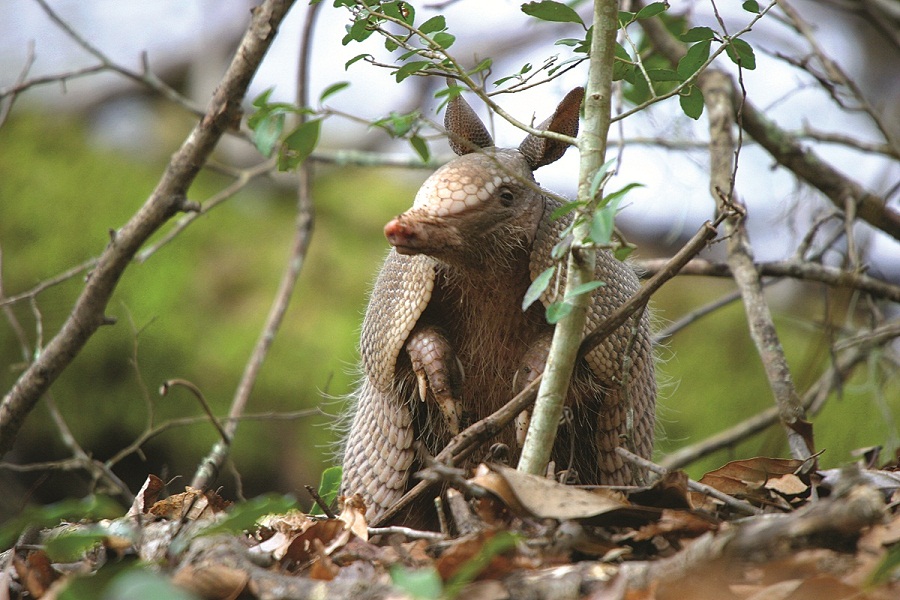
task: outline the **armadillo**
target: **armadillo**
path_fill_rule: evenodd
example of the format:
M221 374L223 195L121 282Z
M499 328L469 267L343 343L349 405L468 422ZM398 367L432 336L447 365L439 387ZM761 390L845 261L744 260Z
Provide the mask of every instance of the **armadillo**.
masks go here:
M523 298L534 277L556 262L550 253L573 216L550 219L559 204L536 184L533 171L562 157L567 144L530 134L517 149L496 148L485 126L461 95L449 102L444 121L451 147L458 156L429 176L417 193L412 208L389 222L383 230L392 247L376 280L363 321L360 344L362 378L355 395L355 409L344 448L342 493L362 493L370 521L380 518L414 483L412 475L423 466L423 455L436 453L463 427L494 412L542 371L552 334L544 309L563 288L564 280L548 288L532 306L523 311ZM567 401L569 419L561 423L552 458L581 484L630 484L635 473L614 450L625 443L646 458L652 453L656 389L649 318L645 313L636 326L624 325L576 364ZM604 250L597 257L596 278L605 283L593 292L586 331L592 330L637 290L639 282L632 268ZM576 136L583 90L579 87L568 94L551 117L537 128ZM514 459L518 456L529 415L526 411L492 442L504 444Z

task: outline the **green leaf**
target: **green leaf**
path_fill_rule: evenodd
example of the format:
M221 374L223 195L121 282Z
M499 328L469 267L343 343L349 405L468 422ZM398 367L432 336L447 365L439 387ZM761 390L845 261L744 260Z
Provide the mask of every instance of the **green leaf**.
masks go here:
M318 494L326 505L331 505L339 493L342 474L342 467L338 466L333 466L324 470L322 473L318 490ZM314 503L309 514L320 515L325 513L318 503Z
M573 240L572 235L565 235L559 242L555 244L551 252L551 258L554 260L561 260L568 252Z
M755 0L747 0L742 3L742 8L748 12L755 14L760 14L760 8L758 2Z
M440 31L443 31L447 28L444 15L437 15L427 20L421 25L418 28L421 33L428 34Z
M595 244L605 245L610 243L614 229L615 208L611 205L607 205L595 212L593 216L589 237Z
M261 108L268 104L269 99L274 91L274 87L271 87L266 90L260 94L253 100L252 105L257 108Z
M677 71L682 80L686 80L697 72L703 65L710 55L711 40L704 40L697 43L690 47L685 56L678 62Z
M305 122L299 126L285 138L281 154L279 158L279 169L284 171L294 168L305 160L314 150L318 142L321 125L321 119L315 119Z
M558 207L551 213L550 218L552 220L557 220L563 216L581 207L585 206L584 202L571 201L564 204Z
M613 80L616 81L626 79L633 75L635 68L632 58L627 51L622 45L617 43L615 51L615 59L613 65Z
M679 36L682 42L690 43L715 39L716 35L714 31L710 27L700 26L698 27L694 27Z
M522 309L524 313L533 303L539 299L549 284L556 270L556 266L551 266L543 271L534 279L526 292L522 302Z
M118 575L111 580L102 595L93 595L87 597L118 598L128 598L144 600L198 600L197 596L184 589L179 587L164 577L147 569L141 568L134 568Z
M384 40L385 49L389 52L393 52L399 48L399 44L393 39L386 36Z
M319 99L320 103L325 101L329 97L346 88L350 86L350 82L342 81L331 85L322 92Z
M400 589L416 600L438 600L443 597L443 582L435 567L427 567L419 569L410 569L400 565L396 565L391 568L390 574L393 585Z
M87 552L95 546L102 543L107 536L107 532L98 529L91 531L79 531L61 534L46 540L45 549L52 562L74 562L80 559Z
M668 2L654 2L647 5L640 9L636 15L636 19L644 19L652 17L664 12L669 8Z
M401 82L416 72L426 68L432 64L427 61L412 61L405 64L394 73L397 83Z
M637 14L633 12L623 11L618 11L618 19L620 28L624 28L635 20Z
M352 58L345 63L345 71L354 63L367 57L372 58L372 55L368 53L364 53L356 56Z
M598 288L606 286L606 283L602 281L591 281L577 286L566 295L566 301L571 300L579 296L593 291Z
M636 246L632 244L626 244L628 245L621 246L615 249L613 253L616 259L620 261L624 261L633 253L636 248Z
M507 531L499 531L484 543L479 551L471 558L464 563L448 581L445 592L445 598L457 598L464 587L476 579L488 566L495 557L515 547L519 539L517 535Z
M467 75L471 75L476 74L489 69L492 65L492 58L486 58L480 62L477 66L467 72Z
M285 496L271 494L262 496L234 505L225 519L214 525L203 530L201 535L211 535L221 533L230 533L235 534L253 529L260 518L270 514L282 514L297 508L296 500Z
M426 141L418 135L412 135L409 140L412 147L422 160L423 162L427 163L430 158L430 151Z
M374 30L370 25L367 19L361 18L353 23L348 29L346 34L342 39L342 45L347 45L352 41L361 42L371 36Z
M549 304L546 310L546 319L549 324L555 324L572 312L574 307L570 304L560 301Z
M413 111L409 113L403 114L392 111L388 117L375 122L374 125L384 128L389 134L395 137L403 137L410 132L420 116L419 111Z
M697 121L703 112L703 96L701 91L696 85L691 85L688 89L686 95L684 91L679 95L679 99L682 110L687 116Z
M584 28L584 22L575 10L565 4L551 0L543 0L536 2L527 2L521 6L521 10L528 15L542 20L554 22L568 22L580 24Z
M609 160L600 167L594 175L589 192L589 198L591 199L595 198L599 190L608 178L611 177L610 168L615 164L617 159L614 158Z
M454 43L456 38L451 34L444 32L440 32L435 34L432 38L433 42L441 48L446 49L450 47Z
M531 71L534 67L530 63L526 63L519 71L517 74L512 75L501 78L493 82L494 86L498 86L507 81L511 79L519 77Z
M750 70L754 70L756 66L755 54L751 45L742 39L737 38L731 40L730 44L726 46L726 53L733 62L743 68Z
M603 205L608 205L612 204L617 207L622 198L631 190L638 187L644 187L644 184L634 182L627 185L621 189L606 195L603 200Z

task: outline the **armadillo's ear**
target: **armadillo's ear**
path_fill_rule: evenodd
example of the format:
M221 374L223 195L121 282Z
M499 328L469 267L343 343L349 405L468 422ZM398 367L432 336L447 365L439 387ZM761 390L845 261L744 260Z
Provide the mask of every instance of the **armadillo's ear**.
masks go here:
M494 144L492 137L482 122L471 107L463 98L460 93L449 102L445 114L444 123L449 139L450 146L454 153L460 156Z
M558 106L553 115L537 127L537 129L552 131L573 137L577 136L578 131L580 107L584 94L584 88L578 87L568 93ZM559 141L529 134L519 147L519 151L523 154L533 170L551 163L561 158L568 148L568 144Z

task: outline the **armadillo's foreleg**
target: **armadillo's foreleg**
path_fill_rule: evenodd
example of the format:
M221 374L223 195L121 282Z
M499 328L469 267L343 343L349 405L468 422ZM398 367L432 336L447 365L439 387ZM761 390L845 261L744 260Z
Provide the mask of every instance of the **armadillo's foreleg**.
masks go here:
M458 434L460 430L460 420L462 411L461 394L463 379L463 373L455 353L446 336L440 328L430 325L424 325L415 329L408 338L405 347L418 381L418 393L421 401L434 401L438 406L452 435Z
M516 372L513 381L514 393L518 394L537 378L544 370L552 339L552 335L548 333L537 338L529 347L522 359L520 366ZM530 414L529 410L524 410L517 415L515 422L516 440L519 447L523 446L528 427L530 423Z

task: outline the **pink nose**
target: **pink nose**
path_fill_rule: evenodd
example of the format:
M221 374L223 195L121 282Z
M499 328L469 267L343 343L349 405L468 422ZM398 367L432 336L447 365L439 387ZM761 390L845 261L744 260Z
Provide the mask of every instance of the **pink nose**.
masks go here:
M416 237L414 232L402 221L401 216L393 219L384 226L384 234L392 246L408 246L412 240Z

